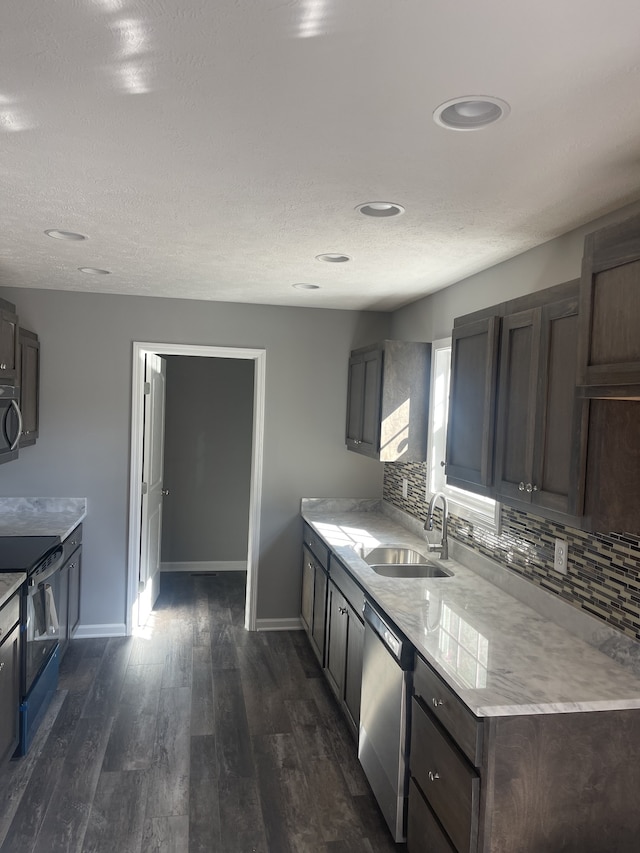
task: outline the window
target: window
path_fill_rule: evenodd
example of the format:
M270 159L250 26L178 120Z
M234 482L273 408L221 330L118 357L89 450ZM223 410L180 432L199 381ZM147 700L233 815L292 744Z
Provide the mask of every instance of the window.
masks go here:
M431 495L440 491L447 497L451 511L460 517L482 526L497 530L499 521L499 504L493 500L447 484L445 475L446 437L451 369L451 339L435 341L432 346L432 370L427 467L426 499L430 500Z

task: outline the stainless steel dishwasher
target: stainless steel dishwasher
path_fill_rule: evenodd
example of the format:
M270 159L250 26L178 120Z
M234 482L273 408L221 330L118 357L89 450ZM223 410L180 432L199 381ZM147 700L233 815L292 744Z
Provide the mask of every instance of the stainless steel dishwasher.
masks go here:
M367 601L364 610L365 629L358 756L385 819L396 842L405 841L409 775L408 754L410 727L409 719L414 653L413 648L407 639Z

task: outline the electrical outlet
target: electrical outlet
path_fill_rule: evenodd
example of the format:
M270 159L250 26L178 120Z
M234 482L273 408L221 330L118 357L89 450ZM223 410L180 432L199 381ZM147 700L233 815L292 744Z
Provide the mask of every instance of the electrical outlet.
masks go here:
M567 565L568 549L566 541L556 538L555 540L554 569L558 572L565 575L567 574Z
M408 496L408 479L406 478L402 478L402 497L406 499Z

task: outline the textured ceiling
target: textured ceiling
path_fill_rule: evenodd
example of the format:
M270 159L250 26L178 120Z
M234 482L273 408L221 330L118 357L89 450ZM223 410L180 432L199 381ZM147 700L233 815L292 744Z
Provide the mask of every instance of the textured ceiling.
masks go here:
M507 258L640 197L640 4L635 0L539 0L528 5L510 0L349 0L24 0L2 3L0 11L0 285L113 292L255 303L390 310ZM431 111L447 98L481 93L505 98L512 107L510 118L479 133L454 133L436 126ZM407 212L395 220L367 219L353 210L358 203L381 200L399 202ZM87 233L86 242L66 243L45 237L47 227ZM352 255L348 264L325 264L314 259L322 251ZM86 276L76 270L82 266L109 268L110 276ZM296 281L321 285L318 291L295 291Z

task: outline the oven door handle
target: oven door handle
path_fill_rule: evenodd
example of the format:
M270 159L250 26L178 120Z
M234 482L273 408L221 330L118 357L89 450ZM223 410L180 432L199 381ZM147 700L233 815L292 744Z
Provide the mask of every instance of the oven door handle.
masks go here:
M28 585L30 590L33 590L47 580L59 570L64 550L61 544L55 551L56 560L45 569L30 576L28 580Z

